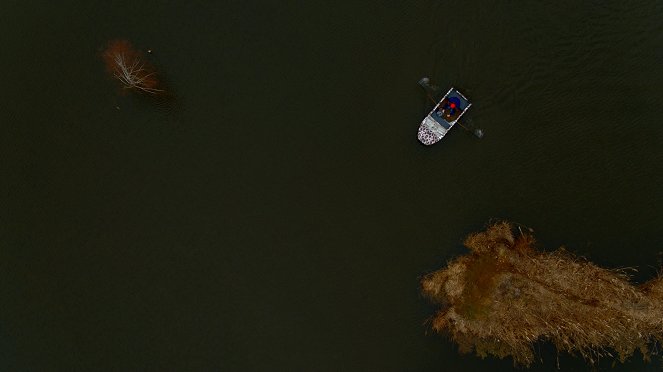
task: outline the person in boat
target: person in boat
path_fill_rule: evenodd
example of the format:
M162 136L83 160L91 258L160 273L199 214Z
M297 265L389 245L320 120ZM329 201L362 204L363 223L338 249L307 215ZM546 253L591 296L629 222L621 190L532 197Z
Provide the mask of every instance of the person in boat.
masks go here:
M444 119L448 121L452 121L459 115L460 111L459 105L453 100L445 99L440 106L438 110L440 114Z

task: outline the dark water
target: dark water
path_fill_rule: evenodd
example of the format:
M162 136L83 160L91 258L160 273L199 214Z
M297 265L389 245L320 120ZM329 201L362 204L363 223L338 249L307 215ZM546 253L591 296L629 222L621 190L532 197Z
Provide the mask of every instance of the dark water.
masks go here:
M511 361L461 356L447 339L430 334L423 322L435 311L418 293L418 277L464 251L459 241L493 218L507 218L533 227L542 245L551 249L562 244L604 266L639 266L638 282L653 276L661 261L663 216L663 3L659 1L595 1L331 2L317 1L170 1L60 2L56 5L7 1L0 16L0 40L3 44L0 149L0 370L461 371L512 370ZM141 49L153 48L153 58L176 97L166 104L134 95L122 95L105 73L99 54L108 39L127 38ZM416 141L416 130L428 106L416 80L425 75L442 87L457 86L474 102L467 116L487 133L481 141L456 128L442 143L426 149ZM600 369L620 371L660 370L660 359L644 365L637 356L624 365L601 360ZM557 354L546 345L541 345L539 371L557 370ZM560 370L588 370L584 362L561 355Z

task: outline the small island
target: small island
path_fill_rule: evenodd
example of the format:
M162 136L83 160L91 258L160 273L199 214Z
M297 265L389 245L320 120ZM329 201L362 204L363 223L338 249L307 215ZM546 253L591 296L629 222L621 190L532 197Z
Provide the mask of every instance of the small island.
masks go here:
M539 252L534 248L535 239L529 230L517 228L507 221L490 225L484 232L472 234L463 242L471 253L452 260L445 268L426 275L421 282L423 294L441 307L430 321L434 331L448 333L464 353L473 352L482 357L492 355L500 358L511 356L515 365L530 366L534 359L534 342L549 341L560 351L580 355L592 364L597 358L616 355L622 362L638 349L647 360L656 343L663 343L663 275L659 276L641 285L634 285L624 270L605 269L560 249L552 252Z

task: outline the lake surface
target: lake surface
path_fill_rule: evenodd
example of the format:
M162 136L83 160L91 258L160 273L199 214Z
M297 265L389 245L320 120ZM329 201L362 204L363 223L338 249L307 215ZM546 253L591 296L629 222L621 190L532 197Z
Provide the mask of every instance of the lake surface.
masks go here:
M0 17L2 81L0 215L0 370L455 371L513 370L511 361L460 355L448 338L432 334L424 323L435 310L418 292L418 278L466 251L460 243L466 234L482 229L490 219L508 219L532 227L545 250L562 246L605 267L638 266L637 282L653 277L661 264L663 213L663 1L501 1L336 2L312 1L97 1L34 5L8 0ZM127 39L150 55L174 96L169 103L124 93L107 74L99 54L111 39ZM487 133L481 141L457 127L439 144L427 148L416 142L417 127L430 106L417 81L424 75L445 90L453 84L473 101L467 119ZM624 365L601 360L600 369L619 371L660 370L660 359L644 365L638 354ZM557 371L557 353L543 343L535 371ZM561 354L560 370L588 370L586 363Z

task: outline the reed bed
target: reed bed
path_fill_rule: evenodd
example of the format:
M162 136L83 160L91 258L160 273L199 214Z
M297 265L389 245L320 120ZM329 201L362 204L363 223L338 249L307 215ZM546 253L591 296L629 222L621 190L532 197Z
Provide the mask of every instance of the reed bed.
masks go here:
M501 222L489 226L486 231L472 234L463 243L471 252L448 263L447 267L426 275L421 282L423 293L441 308L430 321L435 331L448 333L459 346L461 352L474 352L480 356L512 357L516 365L529 366L535 359L533 344L540 341L551 341L558 350L581 356L592 364L602 357L618 357L622 362L638 349L647 360L656 342L663 343L663 275L641 285L634 285L624 270L603 268L560 249L552 252L540 252L535 249L535 238L528 232L524 232L508 222Z

